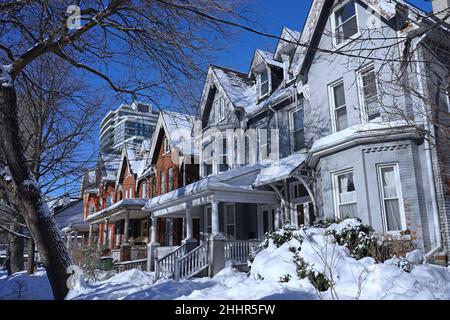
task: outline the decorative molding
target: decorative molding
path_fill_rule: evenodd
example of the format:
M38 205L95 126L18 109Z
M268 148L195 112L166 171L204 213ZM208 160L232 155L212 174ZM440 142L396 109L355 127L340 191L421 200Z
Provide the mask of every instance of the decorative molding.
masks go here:
M399 145L394 145L376 146L367 148L363 148L362 151L365 153L372 153L388 151L402 150L406 149L411 145L409 144L397 144Z

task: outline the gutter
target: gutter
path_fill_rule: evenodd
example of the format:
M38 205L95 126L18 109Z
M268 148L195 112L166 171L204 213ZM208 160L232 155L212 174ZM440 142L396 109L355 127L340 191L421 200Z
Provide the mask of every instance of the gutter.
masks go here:
M429 141L430 133L433 129L430 125L429 121L425 117L426 121L427 132L426 135L428 138L424 138L424 147L426 155L427 169L427 173L430 188L432 204L433 217L434 227L436 242L436 247L430 250L430 251L424 255L427 260L433 257L435 253L444 248L443 247L440 229L440 224L439 211L437 203L437 196L435 184L435 177L433 169L431 149ZM412 50L416 58L417 75L419 88L420 92L424 93L423 82L423 77L421 74L421 66L419 60L418 61L419 55L417 49L418 44L425 38L426 34L423 34L418 40L412 44ZM421 104L422 110L424 117L426 114L426 108L422 100Z

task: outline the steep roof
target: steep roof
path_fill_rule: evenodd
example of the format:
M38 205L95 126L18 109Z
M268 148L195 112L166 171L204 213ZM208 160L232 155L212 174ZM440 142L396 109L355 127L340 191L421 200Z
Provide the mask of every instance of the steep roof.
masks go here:
M216 66L211 66L210 68L216 77L219 83L222 87L225 93L231 102L235 107L242 108L247 111L249 109L253 109L256 104L257 97L257 93L256 82L245 74L241 72L230 69L224 67Z

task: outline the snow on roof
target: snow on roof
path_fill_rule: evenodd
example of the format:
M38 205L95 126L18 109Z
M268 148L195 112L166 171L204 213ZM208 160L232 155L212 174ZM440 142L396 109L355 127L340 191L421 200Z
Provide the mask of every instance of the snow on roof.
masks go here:
M240 72L222 67L212 66L212 69L227 95L235 107L239 107L245 110L252 109L256 106L257 96L257 92L256 83L245 74Z
M195 150L192 136L195 120L195 116L171 111L164 111L161 113L167 130L167 134L169 138L171 146L172 146L178 149L184 154L195 154Z
M339 144L351 138L356 134L361 133L374 133L374 131L384 131L401 127L410 126L406 121L402 120L397 120L399 121L383 122L384 123L372 122L355 125L316 140L311 149L310 152L314 152L320 149L329 147L336 144Z
M120 155L116 154L113 154L103 153L100 155L103 161L104 170L103 173L103 178L101 178L105 181L115 181L116 179L117 171L121 160Z
M115 203L112 205L102 210L96 212L87 216L85 220L88 221L92 221L92 220L101 216L115 209L126 206L135 206L139 207L140 206L144 207L147 201L146 199L138 198L135 198L131 199L124 199L120 201Z
M282 62L275 60L274 55L274 53L266 51L259 49L256 50L267 64L281 68L285 67L284 66Z
M306 154L295 153L285 158L278 160L269 161L269 165L261 169L261 170L253 184L254 186L258 186L281 180L289 177L294 170L304 163L306 156Z
M135 149L131 146L127 145L126 150L131 171L138 176L139 176L143 173L146 168L146 163L147 163L146 159L144 159L140 158Z
M291 29L287 27L284 27L283 33L285 33L285 35L284 39L291 41L297 41L300 39L301 33L302 32Z
M186 186L153 198L149 199L144 209L150 209L155 206L178 199L182 197L201 192L211 188L226 188L234 190L245 189L252 189L251 185L241 185L232 180L238 177L260 171L262 164L255 164L253 165L247 165L231 170L219 173L202 179Z
M266 108L266 107L273 106L273 105L287 97L295 91L295 88L292 86L286 87L280 86L266 99L257 104L252 105L246 108L247 115L248 114L253 114L258 112Z

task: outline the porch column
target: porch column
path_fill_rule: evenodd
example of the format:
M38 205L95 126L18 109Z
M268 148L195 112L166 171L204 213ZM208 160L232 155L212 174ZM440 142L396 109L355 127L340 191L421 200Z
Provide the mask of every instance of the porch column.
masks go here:
M152 216L151 219L151 242L148 244L147 249L147 270L148 272L155 271L155 262L158 257L157 256L157 249L160 245L157 241L157 218Z
M186 209L186 216L185 220L186 230L186 240L192 239L193 237L193 222L192 213L192 209Z
M275 217L274 226L276 230L281 228L281 223L280 219L281 215L281 207L277 207L275 213Z
M209 265L208 275L211 277L215 275L222 270L225 266L225 240L223 236L220 232L219 221L219 202L215 201L211 201L211 216L212 234L209 241L208 261Z
M105 219L105 228L104 230L105 234L104 238L105 242L104 244L106 248L109 248L109 223L108 219Z
M219 202L215 201L212 201L211 204L212 207L211 212L211 219L212 231L212 235L215 237L220 237L222 236L220 232L219 221Z
M124 243L128 243L129 241L129 214L128 211L125 215L124 226Z
M88 244L88 246L91 246L92 245L93 235L93 225L91 224L90 223L89 228Z
M182 243L186 245L186 252L190 252L191 251L197 247L197 242L193 237L193 226L192 209L187 207L186 211L186 215L185 219L182 219L185 221L186 233L186 239L182 241L184 242Z

